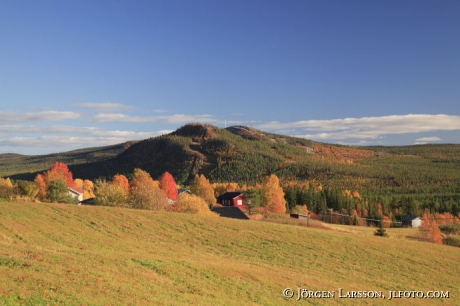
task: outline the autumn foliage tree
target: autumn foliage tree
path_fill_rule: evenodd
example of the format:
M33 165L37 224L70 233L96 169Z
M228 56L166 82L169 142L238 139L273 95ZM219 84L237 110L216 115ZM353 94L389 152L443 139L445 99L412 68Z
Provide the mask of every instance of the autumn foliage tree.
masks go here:
M206 202L207 203L212 205L212 204L216 203L216 198L214 194L214 190L208 179L202 174L200 175L196 175L193 181L191 182L190 187L191 192L196 195L203 198Z
M131 194L131 206L132 208L153 210L157 211L166 210L168 209L168 202L165 193L157 186L152 187L146 184L141 184L132 189Z
M159 181L159 185L161 190L165 193L168 198L174 201L177 199L178 194L177 185L173 177L169 172L165 172L160 178Z
M46 179L44 174L37 174L34 181L37 186L39 189L38 196L40 199L44 199L46 197L47 189L47 184Z
M5 198L9 198L13 193L13 185L9 177L5 179L0 177L0 197Z
M422 224L421 228L423 235L424 238L428 241L438 244L442 244L443 240L443 238L440 230L434 218L429 211L430 210L425 210L425 212L422 219Z
M169 208L166 195L160 188L158 182L156 182L151 178L150 174L143 170L138 168L136 168L133 173L133 178L131 182L130 205L133 208L141 209L158 210L165 210Z
M107 206L114 206L125 207L128 201L128 196L124 189L120 186L112 182L108 182L104 180L97 180L95 185L96 193L96 203L100 205Z
M51 182L59 180L63 181L67 187L74 187L75 185L73 178L72 172L71 172L66 164L61 162L55 162L51 168L47 171L41 174L37 175L34 181L37 185L39 189L38 195L41 199L45 199L47 197L50 190L50 186ZM55 190L57 185L62 186L60 182L59 184L55 184L51 190ZM53 198L56 196L54 194L50 196Z
M74 180L74 186L81 188L84 191L83 195L83 199L95 198L94 189L94 183L90 180L84 179L86 180L83 180L78 178Z
M145 185L147 185L153 187L158 187L158 182L154 181L148 172L145 171L139 168L135 168L133 172L133 177L130 183L131 190L132 190L138 186Z
M197 196L193 194L183 193L179 198L175 205L178 212L197 214L204 215L213 215L208 206L207 202L201 197Z
M61 162L55 162L51 168L51 169L47 171L45 176L48 184L53 181L56 180L61 179L66 183L68 187L73 187L74 183L72 172L71 172L66 164Z
M130 186L129 181L125 175L120 174L116 174L113 178L113 184L122 187L126 194L128 195L130 191Z
M62 202L69 203L73 200L72 199L68 194L68 187L66 182L62 179L54 179L56 180L52 180L48 186L47 193L47 197L53 202Z
M273 174L264 179L261 190L261 195L262 205L270 212L283 214L286 210L286 202L284 196L284 192L281 186L278 177Z

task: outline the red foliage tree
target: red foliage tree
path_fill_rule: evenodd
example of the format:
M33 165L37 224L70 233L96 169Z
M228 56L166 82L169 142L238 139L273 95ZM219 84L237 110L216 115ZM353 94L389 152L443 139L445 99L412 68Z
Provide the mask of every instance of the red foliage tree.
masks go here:
M73 174L65 163L58 162L54 162L56 163L51 167L51 169L47 171L45 177L48 185L51 182L56 180L61 179L66 182L67 186L70 187L74 186Z
M178 192L176 183L173 177L169 172L166 172L160 177L159 182L160 187L164 192L168 198L174 201L177 199Z

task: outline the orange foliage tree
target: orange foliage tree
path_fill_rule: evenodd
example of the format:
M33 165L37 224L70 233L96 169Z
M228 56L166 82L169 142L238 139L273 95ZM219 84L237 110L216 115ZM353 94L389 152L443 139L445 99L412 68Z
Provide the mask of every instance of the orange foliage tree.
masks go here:
M48 188L51 182L55 181L60 180L64 181L68 187L74 187L75 185L73 178L72 172L71 172L66 164L61 162L55 162L51 168L51 169L41 174L37 174L34 180L39 189L38 196L42 199L46 198Z
M46 180L44 174L37 174L34 181L38 187L39 188L38 197L42 199L46 197L47 187L47 186Z
M120 174L116 174L113 178L113 184L118 186L122 187L126 194L128 195L130 191L130 186L129 181L125 175Z
M261 195L262 205L266 207L267 211L281 214L286 212L286 202L284 196L284 192L280 184L279 179L276 175L272 174L264 179L261 190Z
M166 172L160 177L159 182L160 188L161 188L168 198L174 201L177 199L178 192L176 183L173 177L169 172Z
M438 244L442 244L443 238L440 230L434 218L429 211L430 210L425 210L425 212L422 219L422 224L421 229L423 233L424 238L429 241Z

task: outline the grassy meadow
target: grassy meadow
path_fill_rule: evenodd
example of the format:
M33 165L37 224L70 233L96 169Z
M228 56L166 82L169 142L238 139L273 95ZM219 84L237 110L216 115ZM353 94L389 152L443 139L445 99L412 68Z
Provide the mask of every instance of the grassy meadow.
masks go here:
M293 225L267 222L234 220L225 218L118 208L81 206L58 204L0 202L0 305L284 305L305 304L324 305L460 305L460 248L431 244L417 240L418 232L412 229L388 229L389 238L373 236L374 229L342 226L335 226L329 230ZM348 291L381 291L388 298L388 290L449 291L449 298L435 299L356 299L338 297L338 288ZM284 288L302 288L313 291L335 291L335 297L330 299L285 299L283 293Z

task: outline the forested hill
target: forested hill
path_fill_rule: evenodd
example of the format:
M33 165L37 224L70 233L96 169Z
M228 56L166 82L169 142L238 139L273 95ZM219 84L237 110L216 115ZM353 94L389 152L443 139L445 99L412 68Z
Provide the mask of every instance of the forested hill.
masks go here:
M309 182L342 189L372 190L372 194L416 194L420 193L439 194L460 194L460 145L424 145L397 147L354 147L324 144L303 139L267 133L250 127L238 126L222 129L211 125L195 124L188 124L170 134L122 145L90 150L92 158L85 157L84 150L64 154L64 160L57 155L34 156L0 155L0 175L18 179L23 178L33 179L35 173L48 169L53 161L62 161L68 164L75 177L87 179L109 178L118 173L130 176L134 168L140 168L149 172L155 180L165 171L169 171L179 184L186 184L198 173L203 174L213 182L234 182L252 184L261 182L262 178L270 174L275 174L284 182L292 181ZM17 169L7 161L16 160Z
M130 141L123 143L114 145L99 147L94 147L62 152L43 155L25 155L8 153L6 154L0 154L0 177L8 177L20 179L33 180L36 174L44 171L50 169L53 164L57 161L65 163L69 165L85 164L94 163L115 157L137 141Z

